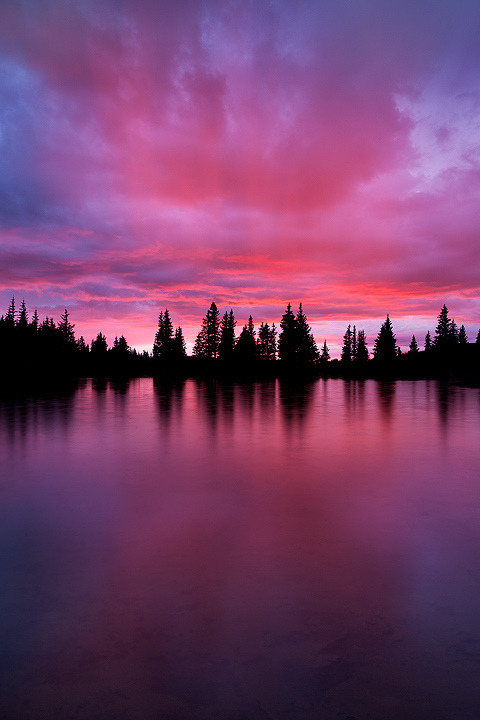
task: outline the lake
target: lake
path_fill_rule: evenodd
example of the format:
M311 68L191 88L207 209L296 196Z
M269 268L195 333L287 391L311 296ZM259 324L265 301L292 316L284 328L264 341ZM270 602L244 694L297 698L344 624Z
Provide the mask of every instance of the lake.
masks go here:
M325 380L292 386L278 380L237 384L192 380L168 384L145 378L123 383L87 380L62 392L0 401L1 674L0 711L8 720L409 720L479 720L480 704L480 390L431 383Z

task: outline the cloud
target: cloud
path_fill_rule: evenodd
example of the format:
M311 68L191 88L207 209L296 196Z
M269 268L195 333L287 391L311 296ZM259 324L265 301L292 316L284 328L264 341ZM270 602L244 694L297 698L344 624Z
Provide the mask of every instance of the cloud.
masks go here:
M311 307L316 324L326 317L380 317L386 309L382 302L401 312L426 314L444 295L469 319L477 318L480 150L477 138L480 121L480 7L471 0L323 2L156 2L149 0L3 1L0 8L0 190L1 298L8 298L14 290L56 307L62 291L78 313L104 312L124 316L126 324L168 301L192 323L199 320L212 296L244 313L255 307L270 321L288 299L301 299Z

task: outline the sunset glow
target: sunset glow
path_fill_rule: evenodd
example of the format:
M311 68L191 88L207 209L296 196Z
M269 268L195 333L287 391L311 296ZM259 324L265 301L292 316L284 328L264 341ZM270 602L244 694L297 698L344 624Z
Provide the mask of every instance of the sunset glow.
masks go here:
M4 313L13 294L33 312L58 318L66 305L77 330L89 342L101 330L110 342L122 332L133 347L151 349L159 311L168 306L174 325L182 324L189 348L212 299L222 312L233 307L240 327L251 313L255 322L278 322L287 302L302 302L319 344L326 338L336 356L347 323L366 329L369 348L388 311L401 346L433 329L443 302L473 342L480 325L480 5L470 0L391 0L260 1L254 2L118 0L2 0L0 14L0 314Z

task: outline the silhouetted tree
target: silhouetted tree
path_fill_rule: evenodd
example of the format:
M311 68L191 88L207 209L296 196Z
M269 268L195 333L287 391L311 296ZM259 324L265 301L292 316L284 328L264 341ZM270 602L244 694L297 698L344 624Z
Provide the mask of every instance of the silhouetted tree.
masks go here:
M286 310L281 319L280 324L281 331L279 336L278 343L279 358L283 362L291 363L295 360L297 347L297 320L291 308L291 304L288 303Z
M375 341L374 350L373 352L375 360L383 364L391 364L397 355L396 339L393 330L393 329L388 313L386 319L382 325Z
M76 326L69 321L69 314L67 308L65 308L64 312L61 316L60 322L58 324L58 329L62 338L65 347L72 349L76 349L76 339L75 341L74 327Z
M131 351L131 349L127 342L125 337L122 334L119 339L116 335L111 352L118 355L124 356L128 355Z
M476 340L476 344L480 344L480 328L477 334Z
M276 337L276 328L274 322L271 328L268 324L261 323L258 334L257 345L260 358L264 360L275 360L277 348Z
M26 330L28 326L28 316L26 307L24 299L23 299L21 304L17 322L17 327L23 330Z
M172 352L173 338L173 327L168 310L166 307L165 312L160 312L158 320L158 326L154 341L152 352L154 358L158 358L164 360L170 358Z
M319 357L318 349L313 336L311 328L303 311L302 303L300 303L296 318L296 326L297 344L296 357L297 361L303 364L312 364L318 361Z
M175 331L172 346L172 357L177 360L181 359L186 357L186 345L183 334L182 327L178 326Z
M415 335L413 335L409 347L409 353L411 354L418 353L419 351L418 344L416 340Z
M369 354L365 335L365 331L363 329L358 331L357 341L356 362L357 365L365 365L369 358Z
M8 308L4 319L6 327L14 327L16 323L16 318L15 299L12 295L12 299Z
M192 353L197 357L208 358L217 358L220 339L220 326L219 313L216 305L213 301L202 323L202 327L197 336Z
M352 335L351 328L350 324L349 324L343 338L343 343L342 347L341 358L342 362L346 363L350 363L352 359Z
M323 364L330 360L330 354L325 338L322 348L320 356L320 360Z
M424 347L424 351L428 352L432 350L432 343L431 338L430 331L427 331L425 338Z
M461 345L467 345L468 343L468 339L466 331L465 326L462 324L459 330L458 335L458 343Z
M229 312L225 311L220 324L220 333L219 348L218 352L219 356L222 360L230 360L233 354L235 343L235 331L236 321L234 317L233 308Z
M256 345L254 325L252 317L250 314L247 324L243 327L234 349L234 354L237 359L247 363L254 361L258 356L257 343Z
M106 353L108 348L107 340L105 335L99 332L96 337L91 343L91 353L98 355L102 355Z
M435 333L435 337L433 343L434 349L441 351L445 350L457 344L458 340L458 335L455 322L448 317L448 310L445 304L444 304L438 316L438 321Z
M88 354L89 350L89 346L86 343L83 336L80 336L77 342L77 348L80 354Z
M31 320L30 326L34 334L36 335L38 330L39 324L39 319L38 315L37 308L35 308L34 313L32 317L32 322Z
M351 342L351 352L352 360L355 361L357 356L357 334L356 327L354 324L353 328Z

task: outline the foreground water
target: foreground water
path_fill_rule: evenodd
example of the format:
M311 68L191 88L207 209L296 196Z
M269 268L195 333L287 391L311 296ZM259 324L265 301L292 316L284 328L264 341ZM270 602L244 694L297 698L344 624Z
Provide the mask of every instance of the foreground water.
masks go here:
M421 382L378 383L331 380L293 387L274 382L233 385L192 381L165 386L144 378L125 385L85 383L73 392L0 403L0 535L1 539L0 590L0 712L10 720L105 720L126 718L134 720L353 720L478 720L480 713L480 391Z

